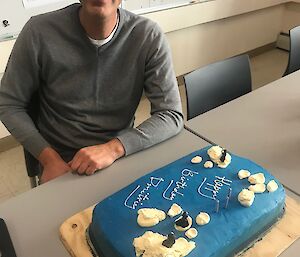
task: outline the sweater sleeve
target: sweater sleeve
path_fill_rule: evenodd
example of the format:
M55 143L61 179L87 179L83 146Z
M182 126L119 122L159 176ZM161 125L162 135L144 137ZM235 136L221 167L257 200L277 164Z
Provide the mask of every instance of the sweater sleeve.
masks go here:
M145 71L144 88L146 97L148 98L151 104L151 117L143 122L136 128L131 128L117 138L122 142L125 149L126 155L131 154L154 145L167 139L179 133L183 126L183 118L182 109L178 87L173 67L171 53L165 37L162 31L156 26L154 30L151 34L151 42L145 66Z
M33 93L37 91L40 83L40 70L38 56L38 39L32 30L32 19L27 22L16 41L11 54L3 77L1 81L0 94L0 119L9 131L24 147L26 149L37 158L42 150L49 145L39 132L34 123L27 112L27 108Z

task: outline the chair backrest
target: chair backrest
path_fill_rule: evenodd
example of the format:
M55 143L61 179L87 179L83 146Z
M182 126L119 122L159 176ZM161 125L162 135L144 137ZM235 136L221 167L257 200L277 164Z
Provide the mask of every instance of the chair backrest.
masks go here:
M300 69L300 26L294 28L289 31L290 37L290 47L288 64L285 73L282 75L285 76Z
M31 178L39 175L40 170L39 169L39 163L37 159L29 152L25 149L24 150L25 163L28 176ZM37 92L35 92L32 96L29 104L27 108L27 112L35 124L36 124L39 113L39 93Z
M184 76L184 80L186 89L187 101L187 118L188 120L198 115L206 112L221 105L247 93L251 91L251 75L248 55L241 55L218 62L209 65L198 69Z

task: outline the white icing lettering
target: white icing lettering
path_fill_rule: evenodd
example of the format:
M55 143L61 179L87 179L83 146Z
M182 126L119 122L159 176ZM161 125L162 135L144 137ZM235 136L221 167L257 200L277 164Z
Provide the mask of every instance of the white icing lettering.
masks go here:
M224 185L230 186L232 182L232 181L225 178L225 176L223 177L216 176L214 177L221 180L221 183L226 184Z
M204 188L203 188L205 181L206 183L207 178L204 178L202 182L198 188L198 193L202 196L209 199L216 200L219 192L224 185L229 186L231 185L232 181L227 179L224 177L215 176L214 184L208 183L207 182ZM206 189L206 193L205 191Z
M193 177L195 173L196 174L200 174L197 172L195 172L188 169L183 169L185 170L181 170L183 171L181 172L183 176L189 177L187 176Z
M140 191L136 197L136 199L130 205L129 203L131 199L135 194L141 187L139 184L129 195L125 200L124 203L125 206L131 209L136 209L140 203L140 205L143 205L143 201L145 201L150 199L149 196L150 196L149 189L150 191L151 187L156 188L158 187L160 183L164 181L165 180L161 178L151 177L150 179L150 183L148 182L144 188Z
M128 205L128 202L132 195L134 195L134 194L140 187L141 186L137 186L130 194L125 200L124 205L129 208L134 209L135 209L136 206L135 205L131 206Z
M184 190L188 185L186 181L190 181L188 177L192 177L195 175L199 174L198 172L192 171L188 169L185 169L181 171L181 176L179 180L175 182L175 186L171 191L167 197L167 193L169 189L170 189L174 182L172 179L168 186L163 193L163 195L162 195L164 199L172 201L176 196L177 195L184 196L183 192Z
M204 178L202 182L198 188L198 193L202 196L206 198L210 198L210 199L214 200L216 199L212 197L214 196L210 196L206 194L201 191L202 187L206 181L207 179L208 178Z
M157 187L158 187L160 183L164 181L162 178L151 177L150 180L151 185L156 188Z
M163 198L164 198L171 201L175 198L176 194L172 191L170 194L170 197L167 197L166 194L168 190L172 185L174 181L172 179L171 181L166 189L163 193Z

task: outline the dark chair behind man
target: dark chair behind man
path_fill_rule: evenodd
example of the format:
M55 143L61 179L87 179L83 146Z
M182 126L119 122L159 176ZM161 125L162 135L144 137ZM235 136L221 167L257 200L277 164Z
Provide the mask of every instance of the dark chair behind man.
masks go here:
M38 177L40 172L39 163L37 159L29 152L25 149L22 150L24 150L24 154L25 162L27 173L30 179L31 186L32 188L36 187L39 183L39 179ZM29 115L35 124L36 124L39 112L39 96L38 92L35 92L32 97L30 102L27 108L27 111Z
M285 73L282 75L284 76L288 75L291 73L296 71L300 69L300 26L294 28L289 31L290 39L290 47L288 64Z
M248 55L241 55L211 64L207 66L198 69L184 76L184 80L186 89L187 101L187 120L195 117L221 105L226 103L251 91L251 74Z

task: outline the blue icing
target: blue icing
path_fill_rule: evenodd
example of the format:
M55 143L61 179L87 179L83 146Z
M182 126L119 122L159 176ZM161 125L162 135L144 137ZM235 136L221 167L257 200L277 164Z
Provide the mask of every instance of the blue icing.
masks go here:
M219 168L215 165L211 170L203 167L204 162L208 160L207 147L192 153L170 164L145 175L128 186L97 204L93 212L92 222L89 228L89 234L94 247L106 257L135 257L135 251L133 245L133 239L142 235L149 230L166 235L173 231L176 237L185 237L183 232L179 232L174 229L174 222L177 217L172 218L168 217L157 225L149 228L142 228L137 223L137 211L141 208L156 208L167 212L173 203L179 204L193 219L193 225L198 231L198 236L191 241L196 242L196 248L187 256L192 257L223 257L231 256L245 248L262 233L282 216L284 209L285 194L283 186L270 174L263 168L249 160L233 155L231 164L225 169ZM273 193L256 194L253 205L249 208L242 207L236 198L239 192L250 185L247 179L240 180L237 175L239 169L247 169L253 174L260 172L264 173L267 183L273 179L278 183L279 189ZM198 226L195 221L200 211L209 213L211 219L210 223L204 226ZM192 164L190 159L199 154L204 160L198 164ZM227 210L225 206L229 188L233 189ZM216 201L210 198L217 198L219 202L219 213L216 212Z

